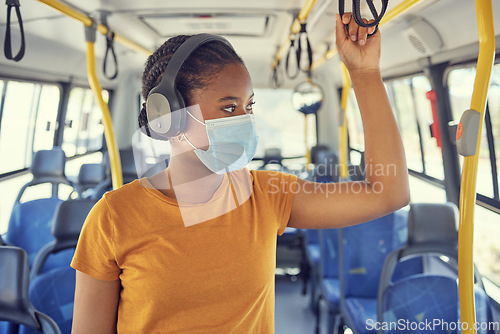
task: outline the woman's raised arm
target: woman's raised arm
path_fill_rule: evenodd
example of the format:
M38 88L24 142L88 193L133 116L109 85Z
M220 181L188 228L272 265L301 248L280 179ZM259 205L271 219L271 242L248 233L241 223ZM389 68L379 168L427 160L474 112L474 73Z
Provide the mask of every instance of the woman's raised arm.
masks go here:
M396 122L384 87L379 68L381 36L379 31L371 37L366 36L374 29L359 27L354 21L351 13L345 13L341 23L339 14L336 23L336 42L339 53L349 72L363 122L365 145L366 181L361 182L348 182L321 184L300 180L298 182L290 220L288 226L299 228L334 228L353 225L371 220L401 208L409 202L408 176L403 146ZM344 27L344 23L349 25L349 35Z

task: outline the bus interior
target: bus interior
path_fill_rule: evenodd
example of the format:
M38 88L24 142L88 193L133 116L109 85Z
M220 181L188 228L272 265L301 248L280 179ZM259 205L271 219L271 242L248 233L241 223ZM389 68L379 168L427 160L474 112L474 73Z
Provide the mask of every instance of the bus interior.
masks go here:
M31 327L49 333L70 333L75 272L69 265L83 220L94 203L107 191L165 168L169 160L169 146L146 137L138 128L137 118L144 102L141 93L141 77L147 57L166 40L174 35L217 34L227 38L248 67L255 93L254 113L259 137L257 155L248 168L284 171L315 182L340 182L364 180L364 136L357 101L335 46L335 17L341 0L168 1L96 0L7 0L0 22L0 36L5 36L4 52L15 59L0 58L0 238L0 305L0 334L27 333ZM415 328L398 332L380 326L408 318L410 323L447 319L454 322L488 324L477 333L500 333L500 172L500 58L494 54L500 47L500 2L496 0L391 0L379 25L382 36L381 73L404 144L409 175L411 204L389 215L361 225L333 230L299 230L288 228L277 240L275 322L276 333L438 333ZM485 107L481 112L478 149L472 156L462 157L456 136L463 115L477 94L483 96ZM361 1L360 12L365 17L372 18L371 5L380 13L385 1ZM22 307L11 311L7 294L15 290L23 296ZM468 299L462 299L462 274L471 282ZM478 62L487 42L490 46L490 61ZM471 168L472 187L464 187L466 169ZM473 200L465 214L465 193L468 189ZM470 259L469 271L460 274L463 258ZM441 333L474 333L450 327ZM345 12L354 10L351 0L345 2ZM489 39L481 35L491 22ZM481 88L475 81L483 79L486 83Z

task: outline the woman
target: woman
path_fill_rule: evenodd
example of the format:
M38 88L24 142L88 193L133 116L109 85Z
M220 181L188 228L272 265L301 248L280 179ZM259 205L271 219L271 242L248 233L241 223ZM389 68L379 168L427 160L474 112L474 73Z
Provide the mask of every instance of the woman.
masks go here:
M189 107L185 109L186 130L170 139L173 157L167 170L149 178L143 178L105 195L93 209L84 226L72 265L77 271L73 333L274 333L274 279L276 235L282 233L286 226L298 228L336 228L365 222L399 209L409 202L407 171L402 143L379 71L380 33L367 37L374 29L357 26L349 12L342 19L337 15L336 30L338 51L350 74L364 125L366 163L366 181L329 184L315 184L284 173L257 172L239 168L251 159L256 141L252 118L253 92L249 75L241 60L230 47L220 42L205 43L192 53L177 76L176 85ZM159 84L169 60L187 37L179 36L169 40L148 59L143 78L143 94L146 99L153 88ZM140 126L152 137L161 137L161 128L151 116L149 106L139 117ZM221 136L233 144L228 150L211 146L217 136ZM229 151L239 159L217 159ZM244 147L240 153L235 152L235 147Z

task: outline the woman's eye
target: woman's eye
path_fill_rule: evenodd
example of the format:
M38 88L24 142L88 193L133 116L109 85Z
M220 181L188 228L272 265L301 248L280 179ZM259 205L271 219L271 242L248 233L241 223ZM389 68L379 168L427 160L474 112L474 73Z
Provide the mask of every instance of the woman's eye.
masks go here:
M255 103L256 102L251 102L248 106L247 104L246 110L249 111L253 111L253 106Z
M227 112L232 113L235 111L236 107L237 106L233 105L228 107L223 108L223 110Z

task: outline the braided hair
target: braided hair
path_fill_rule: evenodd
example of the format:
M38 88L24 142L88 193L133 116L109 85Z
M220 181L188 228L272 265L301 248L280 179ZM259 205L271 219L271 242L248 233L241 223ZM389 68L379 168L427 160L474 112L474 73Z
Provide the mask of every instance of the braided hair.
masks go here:
M240 64L244 65L243 60L237 55L233 49L224 43L219 41L211 41L200 46L185 60L176 78L176 87L187 105L192 105L192 93L194 89L203 89L208 85L210 78L225 66L231 64ZM151 55L147 59L142 78L142 95L145 101L150 91L160 83L168 63L172 56L181 45L191 36L183 35L179 35L169 39L162 45ZM146 104L144 103L138 117L139 128L149 136L160 140L149 128L146 110Z

